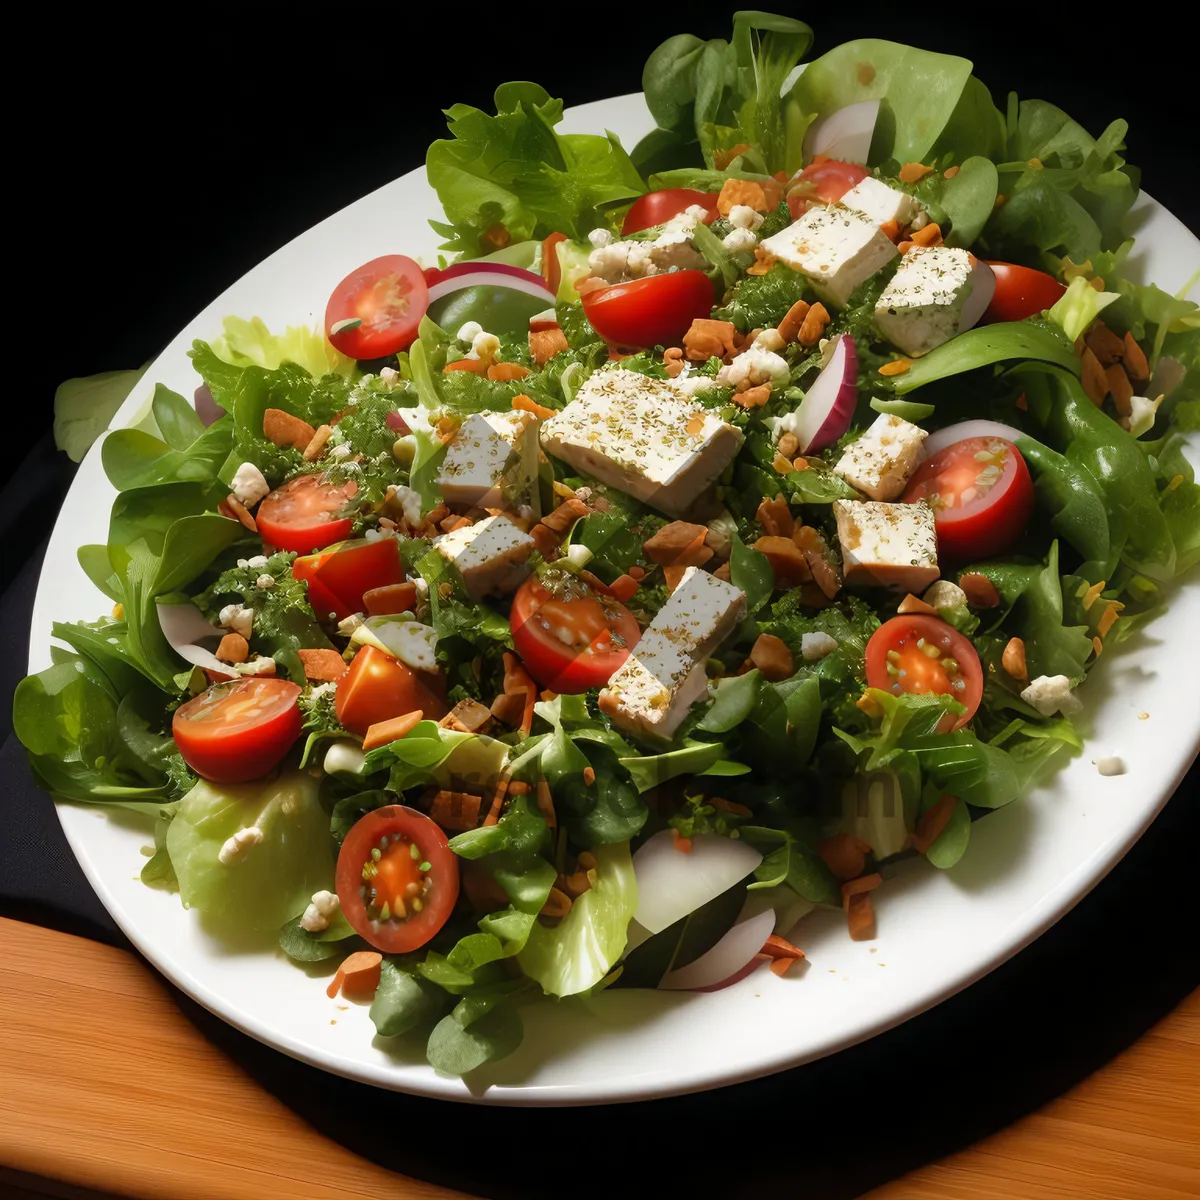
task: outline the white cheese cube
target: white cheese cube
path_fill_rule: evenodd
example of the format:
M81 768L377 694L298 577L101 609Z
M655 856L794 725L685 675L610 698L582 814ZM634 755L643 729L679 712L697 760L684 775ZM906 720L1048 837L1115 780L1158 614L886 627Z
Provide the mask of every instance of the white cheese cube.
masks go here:
M812 207L797 221L780 232L762 241L760 245L776 259L803 273L823 299L837 307L844 307L855 289L898 255L896 247L871 219L841 204Z
M540 503L537 485L537 420L531 413L520 411L474 413L465 420L449 446L437 481L443 498L449 504L515 511L523 505L530 506L535 516L540 516Z
M900 588L917 595L938 578L937 545L933 510L927 503L899 504L864 501L835 501L833 505L846 582Z
M593 476L674 517L686 516L733 458L742 444L744 434L689 398L671 382L649 378L627 369L594 372L567 406L542 426L542 445L546 452L569 463L576 470Z
M705 660L746 616L746 597L740 589L696 567L690 567L641 638L630 656L600 694L599 704L616 725L635 736L670 740L692 705L706 694Z
M840 199L841 204L864 214L878 226L894 220L900 228L907 227L924 207L913 196L892 187L873 177L866 177Z
M456 567L469 594L475 598L491 594L505 594L514 590L528 574L527 560L535 547L533 539L504 515L489 517L470 526L464 526L435 539L433 545L442 556Z
M915 247L904 256L894 276L880 296L875 307L875 322L882 335L906 354L915 357L925 354L955 336L962 326L964 304L971 291L972 263L967 250L943 246Z
M880 415L859 439L849 445L833 470L854 487L874 500L883 501L895 499L903 492L906 482L917 466L927 431L894 415Z

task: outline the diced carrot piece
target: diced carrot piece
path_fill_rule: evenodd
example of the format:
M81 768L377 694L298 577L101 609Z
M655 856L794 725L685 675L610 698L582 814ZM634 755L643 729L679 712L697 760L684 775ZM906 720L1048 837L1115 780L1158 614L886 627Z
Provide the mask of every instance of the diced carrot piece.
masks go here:
M837 879L844 880L858 877L862 874L865 864L865 856L870 849L869 845L861 839L843 832L826 839L817 845L817 852Z
M610 586L610 590L613 597L622 603L626 603L635 595L639 588L639 582L630 574L622 574Z
M957 797L950 795L944 795L925 813L918 820L916 829L910 838L912 844L920 853L925 854L945 829L959 801Z
M770 934L765 942L761 952L773 958L803 959L805 955L801 949L777 934Z
M674 564L682 554L696 544L698 539L702 545L708 531L706 526L684 521L672 521L664 526L643 544L643 550L649 560L664 566Z
M556 326L550 329L535 331L531 330L529 334L529 347L531 356L540 367L556 354L569 349L569 344L561 328Z
M437 792L434 797L428 814L432 820L445 830L463 831L475 828L479 820L482 797L471 793L443 790Z
M396 614L412 610L415 606L417 589L415 581L409 581L370 589L363 593L363 601L369 616Z
M328 649L301 649L297 652L307 679L319 681L335 681L348 671L347 664L336 650Z
M795 673L795 665L793 655L785 642L777 636L770 634L761 634L754 643L750 655L750 660L768 681L775 682L789 678Z
M368 751L404 737L422 720L424 715L422 710L418 709L407 714L372 724L368 728L363 741L363 749Z
M682 580L684 573L689 569L685 566L673 564L663 568L665 582L668 592L672 592L678 587Z
M374 951L360 951L351 954L342 962L327 989L327 994L331 999L338 995L339 989L344 997L351 999L365 1000L373 997L379 985L381 974L382 955Z
M890 240L894 242L898 240L900 232L900 227L895 219L889 219L880 225L880 231Z
M490 805L488 813L483 822L483 826L493 826L498 823L502 810L509 784L509 778L506 773L499 780Z
M876 872L843 883L841 889L844 903L848 903L849 899L853 896L874 890L882 883L882 876Z
M869 940L875 934L875 916L870 893L857 893L848 899L847 912L849 935L853 940Z
M587 516L590 510L584 502L576 498L570 498L561 503L551 512L542 518L542 523L557 534L562 535L578 520Z
M249 653L249 647L247 639L240 634L231 632L223 636L215 655L222 662L232 664L245 662Z
M501 362L492 364L487 370L487 378L494 381L510 381L522 378L530 374L528 368L516 363Z

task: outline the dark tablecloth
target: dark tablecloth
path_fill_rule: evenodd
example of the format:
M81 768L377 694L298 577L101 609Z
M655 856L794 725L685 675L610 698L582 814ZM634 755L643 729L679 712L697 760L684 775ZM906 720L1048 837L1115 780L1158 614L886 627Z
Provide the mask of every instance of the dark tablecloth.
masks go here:
M1193 864L1200 830L1195 794L1200 772L1195 768L1144 838L1094 891L1037 942L962 994L880 1037L815 1064L721 1091L639 1105L575 1110L453 1111L438 1102L385 1093L318 1072L257 1044L168 988L206 1036L322 1132L399 1171L491 1197L649 1195L850 1197L1001 1128L1065 1090L1131 1043L1200 983ZM49 797L36 787L12 731L7 702L0 772L0 912L123 946L125 941L94 895L66 843ZM8 697L25 670L31 607L48 531L72 475L71 464L43 438L4 488L0 503L5 569L0 607L3 694Z

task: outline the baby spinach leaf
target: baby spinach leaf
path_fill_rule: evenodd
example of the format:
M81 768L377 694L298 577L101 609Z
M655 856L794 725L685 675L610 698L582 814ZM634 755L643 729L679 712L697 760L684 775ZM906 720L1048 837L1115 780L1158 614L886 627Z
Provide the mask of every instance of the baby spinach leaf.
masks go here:
M452 1006L453 998L445 990L391 958L385 958L381 966L381 978L368 1014L380 1037L398 1037L439 1020Z
M936 171L926 177L917 187L916 194L924 201L935 204L945 212L951 223L950 230L945 237L945 244L968 249L975 242L994 210L1000 180L994 163L986 157L974 156L965 160L954 175L947 179L944 172Z

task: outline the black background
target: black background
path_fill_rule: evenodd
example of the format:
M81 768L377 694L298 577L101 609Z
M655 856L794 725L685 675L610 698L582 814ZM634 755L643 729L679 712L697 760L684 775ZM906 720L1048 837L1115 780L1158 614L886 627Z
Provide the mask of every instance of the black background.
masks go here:
M19 52L34 54L46 93L10 116L9 177L24 181L25 220L9 230L11 263L34 252L31 269L8 280L21 299L9 346L46 333L17 398L23 419L48 429L54 387L62 378L144 363L218 293L268 254L315 222L422 162L425 148L444 128L440 110L457 101L486 106L498 82L532 77L571 105L639 89L644 57L664 37L682 30L727 38L732 9L650 6L635 12L587 6L453 5L434 12L281 6L266 17L209 8L154 44L146 22L107 13L102 30L62 23ZM254 1044L177 995L204 1032L324 1132L397 1169L493 1196L656 1194L846 1198L1013 1121L1108 1060L1187 994L1199 980L1193 864L1200 826L1186 783L1150 831L1102 885L1052 931L968 992L870 1043L809 1067L712 1095L587 1114L492 1112L483 1120L320 1075ZM1007 91L1053 100L1097 135L1116 116L1130 120L1128 157L1143 168L1145 186L1193 228L1197 227L1195 136L1183 118L1193 65L1184 33L1149 7L1118 22L1086 8L981 7L977 22L953 9L908 7L904 15L846 6L843 15L796 11L817 29L815 53L868 33L970 57L1001 108ZM4 745L2 797L8 806L0 856L0 911L112 938L86 894L45 799L35 792L12 739ZM36 453L0 499L8 567L1 625L5 695L21 671L37 553L68 475L50 453Z

